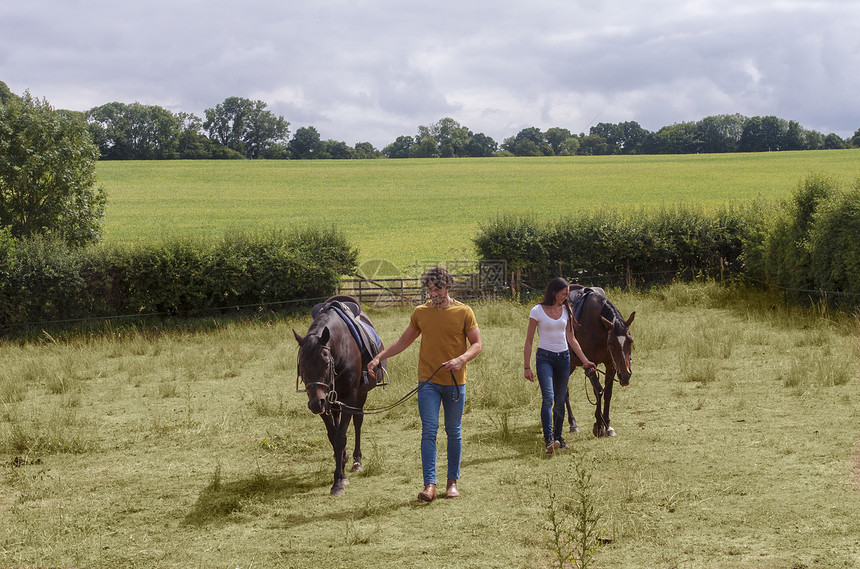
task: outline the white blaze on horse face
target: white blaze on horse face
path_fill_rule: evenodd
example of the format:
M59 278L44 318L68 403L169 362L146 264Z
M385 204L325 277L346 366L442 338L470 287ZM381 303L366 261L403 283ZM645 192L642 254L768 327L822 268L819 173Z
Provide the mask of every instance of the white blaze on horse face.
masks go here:
M625 351L625 347L627 342L627 337L623 335L615 336L618 342L621 350L622 357L625 365L625 370L629 370L630 367L628 358Z

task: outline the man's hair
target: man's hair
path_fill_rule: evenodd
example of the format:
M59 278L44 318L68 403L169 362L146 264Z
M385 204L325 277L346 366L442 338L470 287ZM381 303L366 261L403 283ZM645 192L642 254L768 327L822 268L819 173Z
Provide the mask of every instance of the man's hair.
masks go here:
M441 266L437 266L428 270L422 275L421 280L422 286L427 287L431 282L437 289L450 289L453 285L453 278L446 268Z

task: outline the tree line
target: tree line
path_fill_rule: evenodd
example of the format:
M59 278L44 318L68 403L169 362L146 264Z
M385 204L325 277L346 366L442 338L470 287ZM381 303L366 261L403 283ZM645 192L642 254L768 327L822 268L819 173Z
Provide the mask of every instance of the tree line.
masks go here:
M772 116L748 117L738 114L708 116L698 121L677 123L652 132L631 121L616 123L600 123L579 134L562 127L553 127L544 131L536 127L525 128L500 143L484 133L476 133L449 117L419 127L414 135L401 135L380 150L367 141L351 145L332 139L324 140L314 126L299 127L291 136L290 122L268 110L266 102L238 97L229 97L214 107L205 109L205 118L184 112L175 113L160 106L111 102L83 112L63 111L81 118L86 124L103 160L154 159L349 159L458 157L725 153L832 149L860 147L860 129L847 139L805 128L795 121ZM15 97L1 81L0 90L8 97Z

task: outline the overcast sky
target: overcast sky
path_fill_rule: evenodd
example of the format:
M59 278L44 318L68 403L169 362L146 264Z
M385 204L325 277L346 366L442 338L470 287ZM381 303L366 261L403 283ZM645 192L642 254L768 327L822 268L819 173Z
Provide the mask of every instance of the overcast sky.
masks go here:
M200 115L232 95L262 101L291 123L290 130L313 125L323 138L349 143L368 141L379 148L447 116L500 142L527 127L565 127L577 134L600 122L636 121L648 130L718 114L771 115L798 122L806 128L847 137L860 127L860 3L856 0L514 0L413 2L409 0L254 0L226 2L215 0L4 0L0 9L0 78L13 92L47 99L54 107L81 111L113 101L149 104Z

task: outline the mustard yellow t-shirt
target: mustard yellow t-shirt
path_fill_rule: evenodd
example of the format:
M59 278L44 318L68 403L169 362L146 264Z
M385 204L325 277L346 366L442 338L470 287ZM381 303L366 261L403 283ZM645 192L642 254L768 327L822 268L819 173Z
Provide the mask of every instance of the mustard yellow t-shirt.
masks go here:
M409 324L421 333L418 373L420 381L426 381L445 362L463 354L468 347L467 333L478 326L472 308L458 301L454 300L450 306L443 308L436 308L430 301L415 308ZM431 382L446 385L451 383L451 374L443 368L432 377ZM454 373L457 384L466 384L466 365Z

